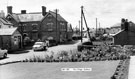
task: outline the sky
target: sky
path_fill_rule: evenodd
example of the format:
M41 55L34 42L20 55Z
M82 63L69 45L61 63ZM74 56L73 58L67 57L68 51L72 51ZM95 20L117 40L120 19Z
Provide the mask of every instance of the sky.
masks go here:
M27 13L32 12L41 12L42 10L41 6L46 6L48 12L49 10L54 11L56 9L60 10L59 11L59 14L64 17L67 22L68 20L68 23L71 23L73 27L79 27L79 21L81 18L81 6L84 6L84 13L86 18L87 24L88 22L88 27L93 28L97 27L96 26L96 17L98 20L98 28L100 22L100 27L104 28L106 27L110 27L116 24L121 22L121 18L125 18L129 20L130 21L135 22L135 0L0 0L0 10L4 10L5 13L7 13L7 6L12 6L13 8L13 13L20 13L22 9L23 10L27 10ZM84 26L85 28L85 25Z

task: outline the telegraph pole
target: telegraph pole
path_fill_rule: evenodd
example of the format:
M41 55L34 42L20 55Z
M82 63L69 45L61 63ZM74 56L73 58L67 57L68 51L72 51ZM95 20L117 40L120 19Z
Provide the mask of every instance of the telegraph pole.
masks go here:
M83 6L81 6L81 42L83 42Z
M79 21L79 36L80 34L80 19Z
M57 35L58 31L57 20L57 8L56 11L56 39L58 37L58 40L60 39L58 36L58 34Z
M96 37L97 35L97 17L96 19Z

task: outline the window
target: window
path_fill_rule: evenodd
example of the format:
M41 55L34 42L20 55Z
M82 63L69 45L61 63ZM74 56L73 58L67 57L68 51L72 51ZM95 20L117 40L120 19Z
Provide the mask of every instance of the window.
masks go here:
M48 15L48 20L51 21L52 15Z
M26 25L23 25L23 30L26 31L27 30Z
M11 20L11 16L8 16L7 18L10 22Z
M60 25L60 27L61 31L65 31L66 29L65 24L61 22Z
M35 24L32 28L33 30L37 30L37 26Z
M53 29L53 23L51 22L52 23L47 23L48 31L52 31Z

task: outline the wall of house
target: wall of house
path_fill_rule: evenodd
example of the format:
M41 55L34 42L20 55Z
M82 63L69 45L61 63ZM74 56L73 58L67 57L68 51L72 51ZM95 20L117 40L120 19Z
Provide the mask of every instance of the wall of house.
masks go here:
M10 25L6 25L1 22L0 23L0 28L7 28L14 27Z
M0 36L0 47L1 49L3 44L2 40L2 36Z
M135 33L133 32L127 31L123 31L121 32L115 36L114 37L114 44L119 45L135 45Z
M38 39L38 34L40 26L40 22L39 21L37 22L25 22L21 23L21 26L20 26L22 30L24 36L24 34L27 34L28 36L28 38L29 36L31 40L37 41Z
M73 32L67 32L67 38L68 40L72 40Z
M0 40L1 44L1 48L6 49L8 49L9 51L11 44L11 40L10 36L0 36L1 38L1 42Z
M41 27L40 32L41 36L39 37L42 39L45 37L51 36L58 42L60 42L60 37L62 40L66 39L67 33L67 23L66 22L58 21L57 22L57 30L56 27L56 20L50 13L41 23Z
M20 47L19 48L20 43L22 45L21 42L22 44L21 40L22 42L22 38L19 43L19 39L18 36L22 37L20 36L22 35L17 32L19 31L16 31L12 36L8 35L4 35L0 36L0 48L7 49L9 51L14 51L19 49ZM21 46L21 47L22 47L23 46Z

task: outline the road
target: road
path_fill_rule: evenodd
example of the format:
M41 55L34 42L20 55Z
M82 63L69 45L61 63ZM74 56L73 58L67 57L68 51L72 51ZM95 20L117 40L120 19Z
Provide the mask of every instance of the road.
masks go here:
M77 50L77 45L82 41L78 40L80 41L75 41L71 43L67 44L60 45L51 47L48 48L47 51L38 51L34 52L31 48L30 50L18 51L14 54L8 54L8 57L5 59L0 59L0 64L10 62L23 60L32 56L35 55L35 56L40 55L41 56L47 54L49 55L50 54L53 52L55 53L53 54L59 53L57 52L64 51ZM87 39L84 39L85 42Z

